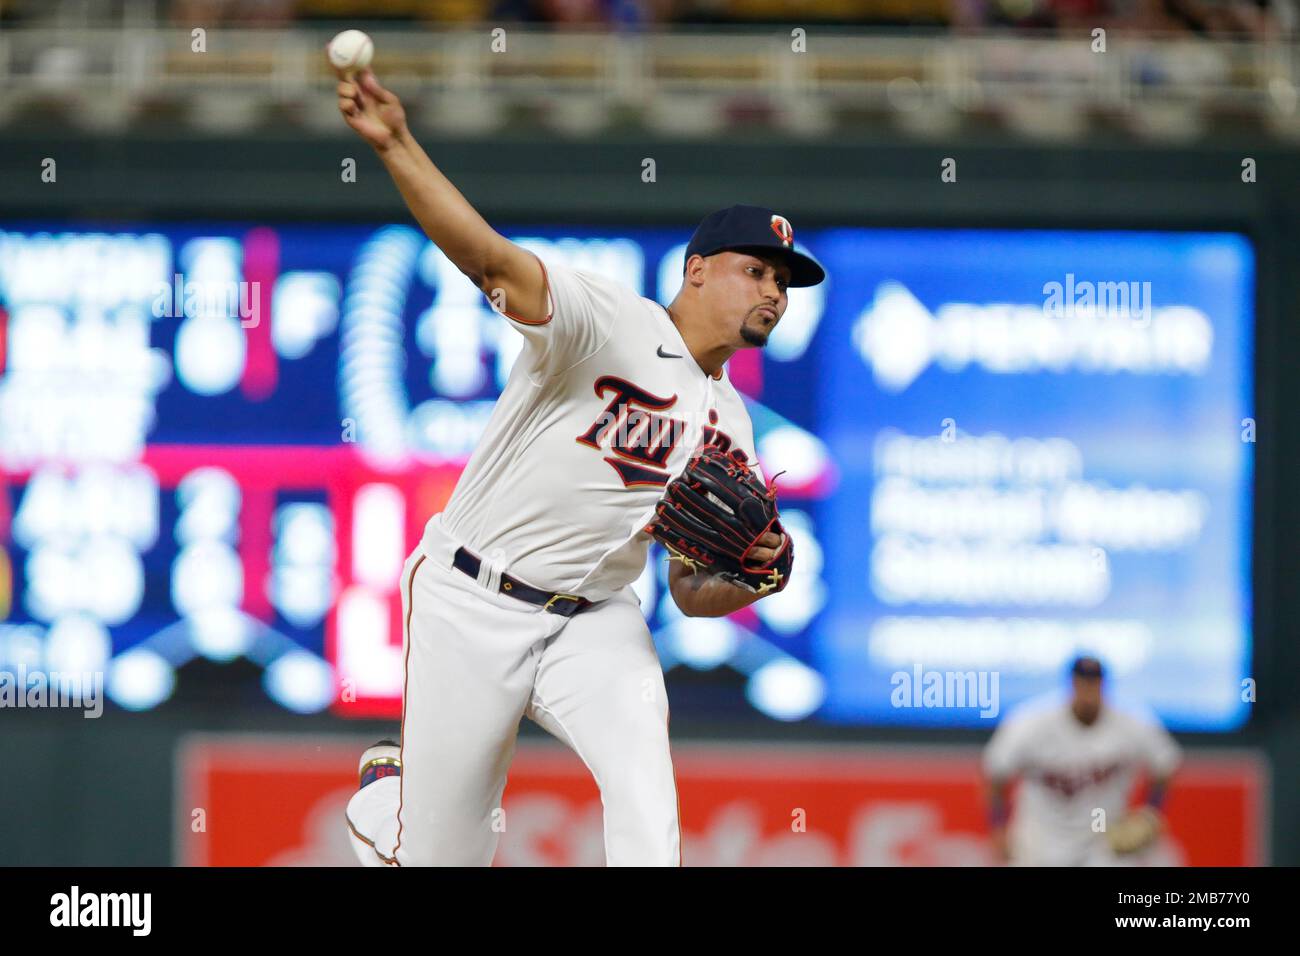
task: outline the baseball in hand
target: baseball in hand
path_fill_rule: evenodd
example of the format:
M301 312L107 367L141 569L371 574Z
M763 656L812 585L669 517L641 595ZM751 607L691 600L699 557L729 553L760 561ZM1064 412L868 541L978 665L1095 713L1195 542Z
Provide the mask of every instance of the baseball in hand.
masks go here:
M339 72L346 74L364 69L370 64L373 53L373 42L367 34L359 30L351 29L337 34L327 45L327 56L333 68Z

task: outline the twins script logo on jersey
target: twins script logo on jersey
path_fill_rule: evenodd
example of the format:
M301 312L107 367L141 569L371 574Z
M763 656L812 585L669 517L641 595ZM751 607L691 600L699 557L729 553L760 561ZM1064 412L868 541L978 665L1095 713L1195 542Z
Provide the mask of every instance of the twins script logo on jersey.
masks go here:
M585 433L577 437L578 442L599 450L605 438L610 437L609 449L615 457L607 456L603 459L614 468L625 486L666 486L669 476L666 465L686 426L684 421L655 413L671 408L677 401L677 396L661 397L615 376L602 376L593 384L596 395L602 398L613 392L613 397L603 412Z
M716 428L718 420L717 410L711 409L708 414L709 424L703 430L703 435L700 446L715 445L721 452L726 452L731 449L733 441L730 436Z
M1103 783L1122 769L1118 763L1090 768L1072 773L1045 771L1040 778L1045 786L1068 799L1088 787Z
M615 457L607 456L603 459L613 467L626 487L643 486L664 487L668 480L667 462L686 428L687 422L655 413L672 408L678 396L663 398L615 376L603 376L595 381L594 390L599 398L613 392L613 397L602 413L586 432L576 438L578 442L600 450L604 440L609 437L609 449ZM701 446L714 445L724 452L730 450L734 440L717 428L718 416L716 409L708 412L709 424L702 429Z
M772 230L777 236L785 247L789 248L793 246L794 231L792 225L783 217L779 215L772 215L770 225Z

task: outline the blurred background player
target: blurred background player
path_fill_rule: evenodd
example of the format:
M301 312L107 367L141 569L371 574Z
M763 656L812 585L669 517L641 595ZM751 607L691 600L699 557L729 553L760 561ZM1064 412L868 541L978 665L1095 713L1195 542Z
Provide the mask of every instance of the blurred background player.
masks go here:
M983 764L988 781L993 844L1000 857L1017 865L1102 866L1139 862L1160 833L1159 812L1169 780L1180 761L1180 748L1159 724L1142 721L1103 702L1103 666L1095 657L1079 656L1071 667L1072 694L1066 705L1025 705L1003 721L986 747ZM1128 803L1139 771L1150 777L1145 806L1130 813ZM1008 822L1010 788L1017 777L1021 783L1013 819Z

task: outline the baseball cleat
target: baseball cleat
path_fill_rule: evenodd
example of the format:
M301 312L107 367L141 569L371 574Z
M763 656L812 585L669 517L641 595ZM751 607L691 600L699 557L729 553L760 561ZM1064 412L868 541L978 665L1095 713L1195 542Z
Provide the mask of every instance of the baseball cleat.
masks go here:
M359 779L359 788L363 788L378 779L390 776L401 776L400 745L391 739L382 739L361 754L358 771Z

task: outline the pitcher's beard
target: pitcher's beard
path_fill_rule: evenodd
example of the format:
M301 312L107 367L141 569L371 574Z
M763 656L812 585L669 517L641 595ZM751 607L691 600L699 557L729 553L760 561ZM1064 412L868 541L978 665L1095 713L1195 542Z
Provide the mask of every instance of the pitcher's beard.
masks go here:
M741 338L751 346L762 348L767 344L770 333L764 330L758 329L754 329L747 325L743 325L740 331Z

